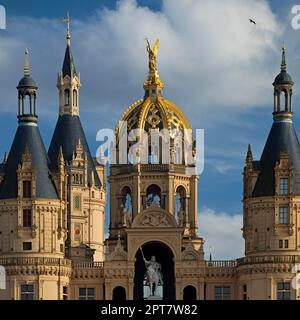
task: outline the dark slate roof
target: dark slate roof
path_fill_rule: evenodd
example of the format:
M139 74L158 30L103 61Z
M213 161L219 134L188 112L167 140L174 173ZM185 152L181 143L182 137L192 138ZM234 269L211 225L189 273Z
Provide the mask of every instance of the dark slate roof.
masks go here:
M294 181L294 194L300 195L300 148L298 139L294 128L291 122L275 122L273 124L266 143L260 160L260 169L261 171L253 191L253 197L270 196L275 195L275 186L274 169L276 162L280 157L280 151L285 150L289 156L289 160L293 165L295 174Z
M60 145L62 148L63 154L65 161L71 161L74 152L79 139L80 139L84 151L87 155L88 161L88 183L91 183L91 172L94 171L95 185L98 186L102 186L98 176L93 159L90 152L83 129L81 123L79 116L63 115L59 117L56 126L49 149L48 154L51 164L52 170L57 170L57 162L59 153Z
M260 165L260 161L253 161L252 164L253 164L253 168L254 170L259 171L261 169Z
M17 85L18 90L20 88L36 88L37 90L37 86L36 83L33 78L32 78L29 76L24 76L19 82L18 87Z
M31 155L33 166L35 168L37 177L36 184L36 194L38 198L53 199L59 199L54 185L49 174L49 162L45 148L38 127L30 125L19 125L12 144L5 167L5 176L0 188L0 199L6 199L17 198L17 173L18 165L22 163L22 156L27 148Z
M75 74L76 74L76 70L73 57L72 54L71 49L69 45L67 45L67 46L64 59L62 70L63 76L64 78L67 74L68 75L71 77Z
M293 81L291 76L285 71L280 71L282 72L278 74L275 79L273 85L278 84L293 84Z

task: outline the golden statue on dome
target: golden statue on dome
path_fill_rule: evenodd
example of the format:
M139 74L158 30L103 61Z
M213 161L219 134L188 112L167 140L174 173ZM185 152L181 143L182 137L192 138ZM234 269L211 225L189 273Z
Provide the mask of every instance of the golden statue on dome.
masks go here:
M157 71L157 55L158 49L159 39L156 39L153 49L152 50L149 42L147 38L146 37L147 47L147 51L149 55L149 70L153 72Z

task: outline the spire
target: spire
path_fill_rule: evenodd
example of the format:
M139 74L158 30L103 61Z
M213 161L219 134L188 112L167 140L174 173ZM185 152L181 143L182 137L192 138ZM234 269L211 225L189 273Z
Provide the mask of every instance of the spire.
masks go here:
M281 68L281 72L286 72L286 60L285 53L285 49L286 48L282 47L282 53Z
M24 72L24 76L26 77L30 77L30 71L29 56L29 52L27 48L26 47L25 54L25 59Z
M156 39L154 46L152 50L148 39L146 39L147 45L147 50L149 58L149 71L147 79L144 84L145 93L145 97L149 97L148 96L153 94L157 94L161 95L161 90L163 89L164 85L160 78L157 67L157 55L158 51L159 39Z
M63 64L62 73L63 71L63 77L65 77L66 75L70 75L68 76L73 77L73 75L77 74L73 58L71 51L71 43L70 24L70 18L69 13L67 13L67 17L63 18L61 22L66 23L67 27L67 37L66 35L67 42L67 46Z
M248 147L246 159L246 163L248 164L252 163L253 159L252 150L251 151L251 146L249 143Z

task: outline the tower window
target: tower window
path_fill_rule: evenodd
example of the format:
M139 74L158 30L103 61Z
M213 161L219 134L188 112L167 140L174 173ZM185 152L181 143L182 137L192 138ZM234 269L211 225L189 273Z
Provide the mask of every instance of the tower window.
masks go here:
M288 179L286 178L281 178L280 181L280 195L288 195Z
M183 221L185 217L185 199L186 201L185 189L181 186L179 187L178 187L176 191L175 204L175 217L179 225L182 225L184 221Z
M23 227L31 227L32 225L32 211L29 209L23 209Z
M279 210L279 223L282 224L288 224L289 221L288 216L288 207L280 207Z
M31 198L31 181L23 181L23 198Z
M64 92L64 102L65 106L69 106L70 104L70 93L69 89L66 89Z
M290 282L278 282L277 285L277 300L290 300Z
M80 209L80 196L78 195L77 194L74 198L74 208L76 209Z
M77 106L78 104L78 97L77 90L74 89L73 92L73 106Z
M34 300L34 285L30 284L24 284L22 285L21 286L21 293L20 300Z
M146 208L150 207L153 202L157 203L160 207L161 205L161 191L159 187L160 186L154 185L150 185L147 189L147 193L145 206Z

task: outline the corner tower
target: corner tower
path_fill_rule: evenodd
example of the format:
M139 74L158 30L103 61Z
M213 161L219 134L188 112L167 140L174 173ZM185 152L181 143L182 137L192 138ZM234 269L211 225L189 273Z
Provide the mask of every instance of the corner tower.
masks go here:
M300 145L293 124L292 99L293 81L286 68L285 48L282 48L282 55L281 70L273 82L274 92L273 124L265 145L260 161L253 161L251 149L248 150L244 175L244 222L243 233L245 240L245 251L246 255L276 254L281 255L298 255L300 251L300 241L298 236L300 223L298 215L300 199Z
M59 91L59 115L55 130L51 141L48 153L51 164L51 170L54 174L58 172L59 165L58 158L62 159L65 164L65 170L67 177L66 187L67 191L68 234L68 238L66 242L66 254L75 261L89 260L102 260L103 256L104 228L104 210L106 198L105 185L105 170L104 166L97 164L91 154L79 116L79 103L80 75L76 70L74 61L71 50L70 19L68 15L64 20L67 24L67 45L62 70L58 76L57 87ZM59 184L58 177L55 184Z
M68 285L71 272L71 261L64 259L64 244L67 233L67 219L64 200L61 196L60 189L56 187L49 171L49 161L39 130L36 104L37 86L30 74L28 49L26 49L24 75L17 86L19 103L18 110L18 127L8 156L3 165L4 169L1 176L0 193L0 265L5 266L7 273L7 287L5 291L0 290L0 298L18 300L27 298L32 300L49 299L57 300L62 299L63 287Z

